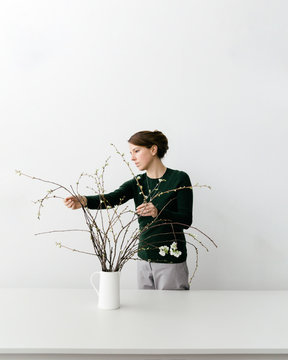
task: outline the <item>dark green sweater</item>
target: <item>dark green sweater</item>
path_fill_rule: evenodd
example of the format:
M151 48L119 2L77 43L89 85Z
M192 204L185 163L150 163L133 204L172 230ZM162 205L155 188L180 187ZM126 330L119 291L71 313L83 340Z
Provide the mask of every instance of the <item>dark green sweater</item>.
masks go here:
M160 195L151 201L158 210L158 218L148 229L141 233L138 246L138 256L142 259L148 261L162 263L179 263L185 261L187 257L187 253L185 237L183 229L188 229L192 222L193 193L192 189L183 189ZM142 185L144 194L149 195L149 188L152 192L152 197L157 193L177 188L183 186L191 186L190 177L184 172L167 168L164 174L161 178L158 190L153 191L159 180L150 178L147 176L146 172L136 176L140 185ZM103 195L111 207L119 204L122 198L121 205L130 199L134 199L135 208L142 204L144 199L135 178L124 182L117 190ZM159 251L159 247L165 245L169 247L175 240L177 243L177 249L183 253L177 258L169 253L164 256L160 255ZM87 207L90 209L98 209L105 208L102 202L100 205L99 195L94 196L86 196L87 200ZM154 219L150 216L138 216L139 228L141 230ZM169 201L169 203L160 214L161 210ZM171 224L171 222L177 222L182 224ZM150 201L149 197L146 201Z

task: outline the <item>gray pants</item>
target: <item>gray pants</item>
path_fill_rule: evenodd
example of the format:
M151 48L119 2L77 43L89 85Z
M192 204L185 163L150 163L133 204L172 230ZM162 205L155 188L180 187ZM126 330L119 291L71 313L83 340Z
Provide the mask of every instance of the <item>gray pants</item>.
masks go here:
M188 281L189 273L186 261L179 263L170 264L164 263L157 263L149 262L142 260L137 260L137 274L138 288L141 289L173 290L189 290L189 285Z

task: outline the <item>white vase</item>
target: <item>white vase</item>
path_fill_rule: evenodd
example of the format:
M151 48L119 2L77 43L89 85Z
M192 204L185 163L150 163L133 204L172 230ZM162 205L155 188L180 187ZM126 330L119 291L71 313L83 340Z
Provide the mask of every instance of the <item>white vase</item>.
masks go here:
M98 296L98 308L108 310L116 309L120 308L120 271L111 272L98 271L91 274L90 279L91 284L95 290ZM96 274L99 274L99 291L92 280Z

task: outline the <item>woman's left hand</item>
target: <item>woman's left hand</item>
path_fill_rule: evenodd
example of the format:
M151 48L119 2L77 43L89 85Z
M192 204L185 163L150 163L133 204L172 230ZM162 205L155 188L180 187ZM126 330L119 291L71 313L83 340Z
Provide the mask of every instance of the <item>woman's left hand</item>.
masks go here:
M158 209L154 206L152 202L147 202L149 203L143 203L136 208L136 211L138 215L143 216L151 216L155 218L158 214Z

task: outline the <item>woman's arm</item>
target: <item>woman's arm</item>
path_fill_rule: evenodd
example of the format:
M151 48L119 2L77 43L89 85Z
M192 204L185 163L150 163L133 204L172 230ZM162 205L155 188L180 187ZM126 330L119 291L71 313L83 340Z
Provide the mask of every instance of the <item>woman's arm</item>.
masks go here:
M135 180L131 179L122 184L119 188L112 192L105 194L100 195L90 196L86 196L87 202L87 207L90 209L104 209L106 208L105 203L109 206L113 207L117 205L122 204L126 202L134 196L133 191L133 185ZM105 202L103 198L103 196L105 198Z
M121 185L118 189L110 193L101 195L101 200L100 195L90 196L83 196L75 197L75 196L64 198L64 204L68 207L74 210L81 208L81 205L86 206L90 209L106 209L105 203L110 206L113 207L120 204L124 203L133 197L133 183L134 179L127 181ZM103 196L106 200L104 202Z

